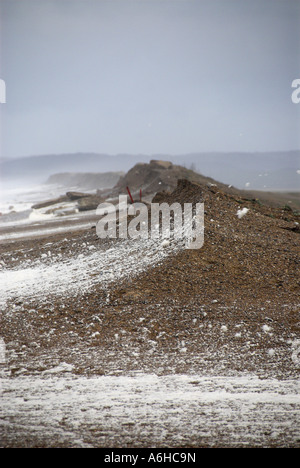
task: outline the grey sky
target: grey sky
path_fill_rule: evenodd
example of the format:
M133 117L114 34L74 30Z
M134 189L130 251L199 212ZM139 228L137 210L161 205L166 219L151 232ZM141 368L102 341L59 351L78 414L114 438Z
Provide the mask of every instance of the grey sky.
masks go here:
M202 151L259 151L300 149L300 104L293 104L291 99L293 79L300 78L300 0L0 0L1 30L1 57L0 78L6 80L7 102L0 105L1 119L1 156L10 157L37 154L89 151L107 153L157 153L178 154Z

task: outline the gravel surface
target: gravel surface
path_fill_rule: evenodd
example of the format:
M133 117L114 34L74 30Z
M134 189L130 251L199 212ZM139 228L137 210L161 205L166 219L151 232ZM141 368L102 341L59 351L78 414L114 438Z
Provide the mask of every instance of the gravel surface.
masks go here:
M277 446L300 447L299 417L300 321L299 238L297 213L264 206L255 200L247 200L223 192L216 186L201 186L180 182L173 194L158 193L154 201L205 202L205 241L202 249L188 250L179 242L172 241L166 245L160 240L101 240L97 237L93 218L88 225L49 232L49 224L41 224L30 236L22 237L22 231L15 237L6 230L1 249L0 289L1 295L0 369L1 375L0 438L2 447L50 447L57 446L122 447ZM61 227L67 227L67 221L63 219Z

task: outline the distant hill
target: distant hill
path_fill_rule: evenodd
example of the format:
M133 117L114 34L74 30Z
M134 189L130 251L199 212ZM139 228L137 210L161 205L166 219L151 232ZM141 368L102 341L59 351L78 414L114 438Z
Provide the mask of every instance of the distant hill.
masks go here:
M288 152L235 153L207 152L178 155L173 156L164 154L150 155L139 154L135 155L124 154L112 155L92 153L82 153L33 156L14 159L8 159L0 161L0 172L2 180L7 181L16 179L26 182L45 183L49 176L55 173L68 172L90 172L95 173L127 171L138 163L148 163L153 159L170 161L177 165L181 165L229 185L233 185L238 188L243 189L277 191L300 191L300 163L300 151L286 151Z
M5 179L20 179L42 183L45 183L50 176L57 173L84 173L82 172L98 173L126 171L137 162L145 160L140 156L120 155L116 156L112 156L104 154L88 153L73 153L71 154L59 154L35 156L13 159L0 160L0 169L1 177Z
M246 189L239 189L234 186L228 185L187 168L164 160L151 160L150 163L138 163L122 176L114 187L109 192L99 191L99 198L105 194L113 198L122 193L126 195L128 186L131 194L135 200L139 200L140 190L142 191L142 199L151 200L154 194L160 192L172 192L177 186L178 180L182 179L207 187L216 187L229 195L245 200L260 200L260 202L271 207L287 207L299 211L300 207L300 192L275 192L261 191ZM81 201L84 206L88 201L87 199Z
M269 206L280 207L286 207L299 210L300 202L298 203L300 192L291 193L277 192L263 192L239 189L233 186L229 186L185 167L163 160L151 160L150 163L137 163L124 174L120 173L88 174L87 173L81 174L60 173L50 177L47 182L54 183L65 184L69 187L87 188L88 183L94 184L98 191L90 193L67 192L65 196L60 200L55 199L44 202L40 205L32 207L35 208L56 204L70 199L76 201L76 205L79 211L87 211L97 209L98 205L108 199L117 201L120 194L126 195L129 188L130 194L135 201L140 200L150 202L157 193L171 193L176 189L179 180L185 180L203 187L220 190L229 195L245 201L255 202L259 199L261 203L265 203ZM115 178L115 185L111 184ZM106 181L107 187L103 186Z
M129 170L124 176L120 178L118 182L115 186L112 191L116 195L126 192L127 187L129 187L132 195L138 197L141 188L142 193L148 195L163 191L173 191L176 187L179 179L185 179L191 182L205 185L209 184L213 185L217 183L214 179L206 177L190 169L162 160L151 160L149 164L145 163L139 163ZM227 188L227 186L218 182L218 185Z
M78 172L74 173L69 172L57 173L52 175L47 179L46 184L54 184L63 185L67 187L77 187L83 190L101 189L110 188L114 186L125 173L121 171L119 172L90 173L82 173Z

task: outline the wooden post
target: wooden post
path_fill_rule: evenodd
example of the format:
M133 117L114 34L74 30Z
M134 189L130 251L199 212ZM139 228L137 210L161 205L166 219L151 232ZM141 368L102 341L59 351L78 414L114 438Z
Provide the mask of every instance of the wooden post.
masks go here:
M132 203L134 203L132 196L130 192L129 187L127 187L127 191L131 200Z

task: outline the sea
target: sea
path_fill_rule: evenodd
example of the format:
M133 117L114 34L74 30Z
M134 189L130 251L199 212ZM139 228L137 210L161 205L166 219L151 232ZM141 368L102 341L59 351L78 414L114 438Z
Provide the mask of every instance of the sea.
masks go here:
M44 222L65 218L77 216L81 217L84 214L78 213L76 206L76 202L65 202L38 209L33 209L32 206L43 201L55 199L65 194L69 191L79 191L81 187L75 186L69 186L54 184L37 184L20 181L1 181L0 190L0 230L9 226L18 226L32 224L39 222ZM89 192L87 189L85 192Z

